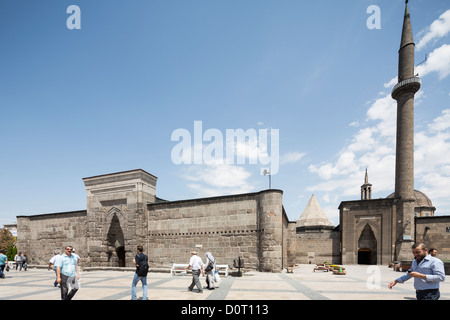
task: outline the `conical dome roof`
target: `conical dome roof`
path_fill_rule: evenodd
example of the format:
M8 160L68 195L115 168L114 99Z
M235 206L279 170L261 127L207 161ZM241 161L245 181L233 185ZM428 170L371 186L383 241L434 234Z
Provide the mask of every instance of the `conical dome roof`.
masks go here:
M314 194L313 193L300 218L297 222L297 227L312 226L332 226L331 222L329 221L327 216L323 210Z

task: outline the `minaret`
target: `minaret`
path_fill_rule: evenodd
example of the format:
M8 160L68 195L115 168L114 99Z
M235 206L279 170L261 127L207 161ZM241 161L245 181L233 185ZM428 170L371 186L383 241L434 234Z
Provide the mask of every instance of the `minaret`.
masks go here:
M393 88L392 95L393 99L397 100L397 116L396 161L395 188L395 197L402 199L410 199L414 198L414 96L420 87L420 78L414 76L414 51L415 45L413 39L410 17L407 0L404 17L403 29L399 54L398 79L398 84Z
M398 82L394 87L392 91L392 98L397 100L397 124L396 147L395 191L395 196L398 200L397 205L397 219L398 223L397 228L397 259L401 259L404 254L409 258L411 249L410 242L414 240L413 229L412 225L414 221L414 95L419 90L421 85L420 78L414 75L414 51L415 45L413 39L410 16L408 5L408 0L406 0L403 27L399 52L398 78Z
M369 183L367 168L366 167L365 178L364 184L361 187L361 200L371 200L372 198L372 184Z

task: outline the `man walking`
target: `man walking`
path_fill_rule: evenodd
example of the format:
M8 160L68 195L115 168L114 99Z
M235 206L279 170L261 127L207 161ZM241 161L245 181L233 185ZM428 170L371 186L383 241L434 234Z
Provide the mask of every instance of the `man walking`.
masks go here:
M17 270L18 268L20 272L22 269L22 258L23 260L21 252L17 252L19 253L15 255L14 260L16 265L15 269Z
M423 243L419 243L412 246L412 251L415 257L411 267L406 274L388 284L389 290L398 283L402 283L414 277L414 286L416 290L416 296L418 300L438 300L440 296L439 288L441 281L442 283L445 279L444 263L439 259L427 254L427 246Z
M52 258L49 261L48 270L54 270L55 274L55 276L54 287L56 287L58 285L57 280L57 269L55 265L56 261L60 258L60 251L58 250L54 250L54 254Z
M5 255L3 250L1 250L0 253L0 278L3 279L5 278L4 271L6 264L7 266L8 259L7 261L7 256Z
M139 281L141 281L143 290L143 300L147 300L147 283L148 263L148 259L147 255L143 254L143 246L137 246L137 254L133 260L136 266L136 271L132 283L131 292L132 300L137 300L136 291L136 286Z
M55 265L57 269L57 281L60 285L61 293L61 300L71 300L78 290L79 288L78 280L79 278L79 271L77 263L77 259L71 254L73 249L73 246L67 246L64 253L55 261ZM68 292L70 286L72 291Z
M203 263L202 259L198 256L196 251L192 251L194 252L191 252L191 256L188 268L186 270L192 269L192 273L193 277L191 285L188 288L189 291L192 291L194 286L197 286L198 290L199 293L203 293L203 289L200 282L199 277L201 272L203 275Z

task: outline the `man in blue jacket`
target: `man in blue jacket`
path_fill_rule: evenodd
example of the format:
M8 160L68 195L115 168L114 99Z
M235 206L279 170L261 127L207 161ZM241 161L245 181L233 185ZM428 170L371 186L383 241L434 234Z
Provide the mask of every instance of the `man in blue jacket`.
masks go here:
M389 290L398 283L402 283L414 277L414 286L416 290L416 298L419 300L438 300L440 296L439 287L440 289L440 282L445 281L445 271L443 262L437 258L427 254L427 246L423 243L417 243L412 246L412 252L415 258L410 269L402 276L388 284Z

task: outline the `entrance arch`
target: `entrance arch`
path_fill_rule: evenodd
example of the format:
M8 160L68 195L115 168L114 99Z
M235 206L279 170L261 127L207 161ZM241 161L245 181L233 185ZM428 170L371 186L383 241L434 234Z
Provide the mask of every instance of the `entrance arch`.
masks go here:
M124 221L122 212L116 208L112 208L108 213L106 218L106 223L110 225L106 236L107 254L107 259L109 266L116 267L125 267L125 255L126 257L125 244L124 233L122 227Z
M377 264L377 240L371 226L367 223L364 227L359 238L358 243L358 264Z

